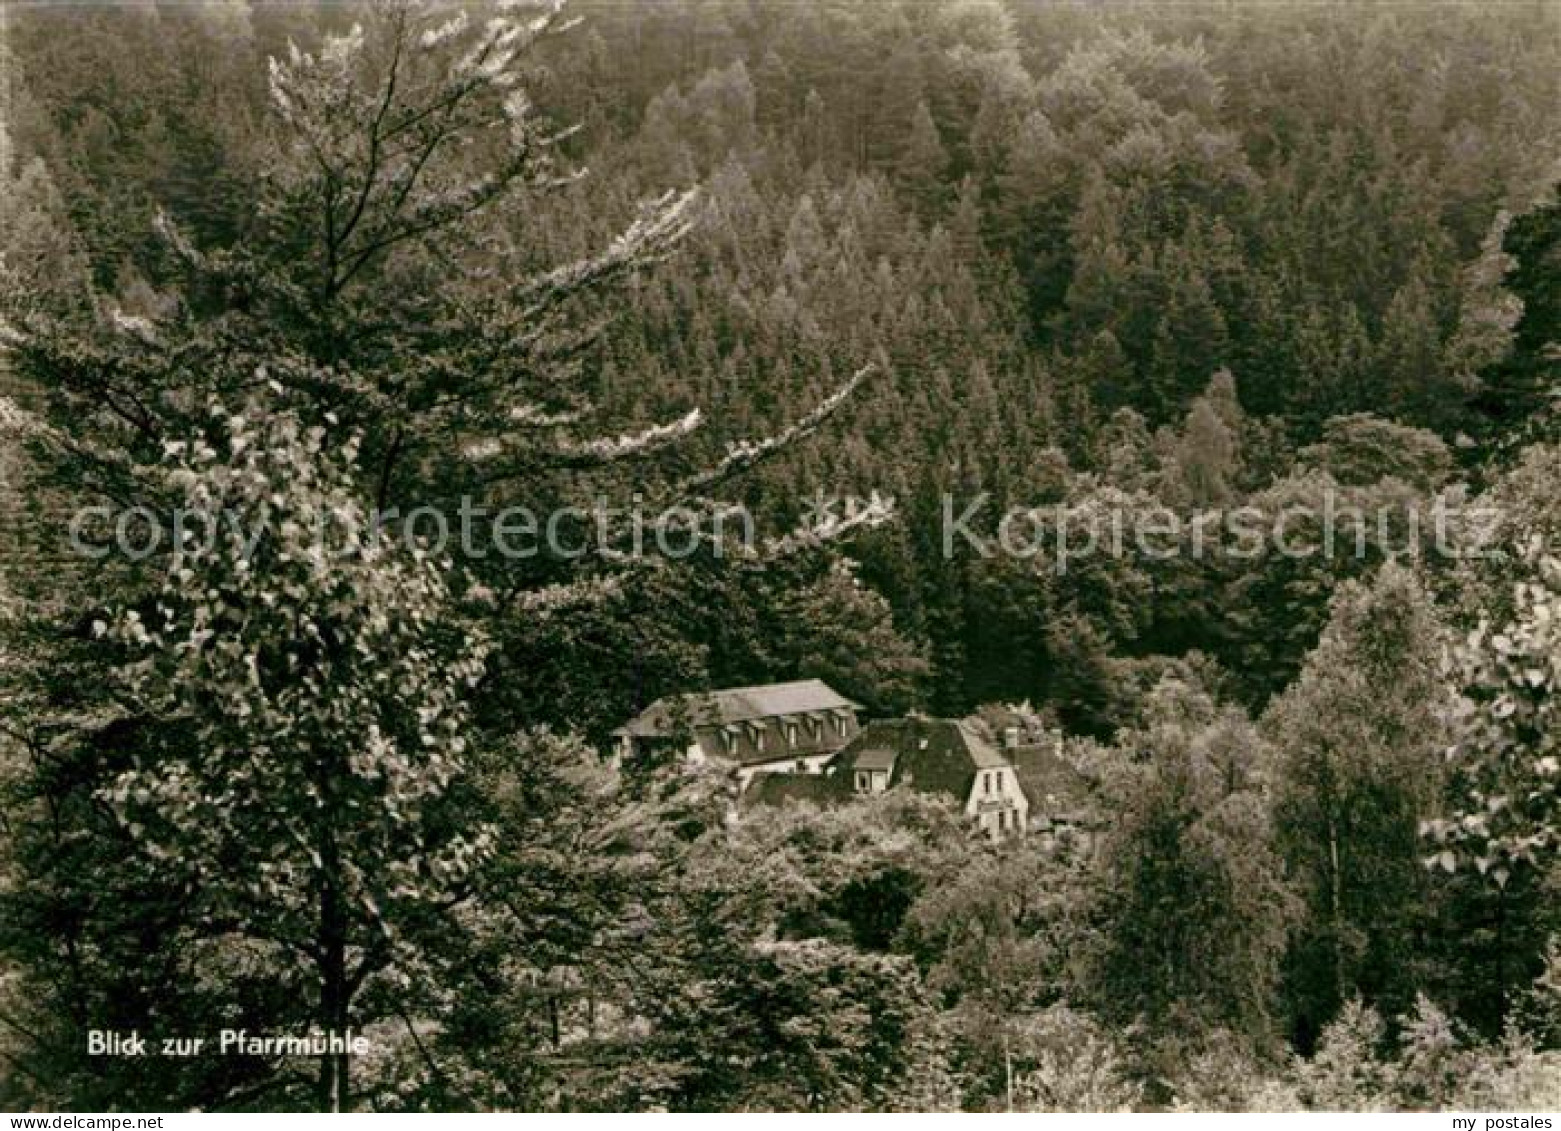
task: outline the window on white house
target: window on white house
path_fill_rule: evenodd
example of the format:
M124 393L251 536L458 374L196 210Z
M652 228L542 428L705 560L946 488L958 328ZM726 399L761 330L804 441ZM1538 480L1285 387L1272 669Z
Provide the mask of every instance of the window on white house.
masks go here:
M870 773L863 771L858 771L855 776L855 787L858 792L868 792L871 788L871 777Z

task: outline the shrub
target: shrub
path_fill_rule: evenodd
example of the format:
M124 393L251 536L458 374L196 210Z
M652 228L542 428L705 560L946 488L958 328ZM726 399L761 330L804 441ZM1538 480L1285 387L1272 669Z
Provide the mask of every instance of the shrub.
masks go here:
M1130 1112L1142 1102L1142 1087L1128 1078L1123 1057L1111 1038L1091 1016L1058 1004L1022 1022L1015 1059L1030 1066L1015 1075L1014 1100L1016 1109L1029 1112Z

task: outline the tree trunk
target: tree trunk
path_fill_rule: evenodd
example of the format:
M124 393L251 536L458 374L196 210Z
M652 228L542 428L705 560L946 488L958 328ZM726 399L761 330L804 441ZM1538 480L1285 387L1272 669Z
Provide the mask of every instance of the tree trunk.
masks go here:
M339 853L334 835L328 830L322 838L322 873L318 946L321 993L321 1022L327 1041L341 1041L342 1050L328 1049L321 1059L318 1087L318 1104L321 1111L340 1112L349 1108L349 1054L345 1051L350 1003L347 964L347 924L342 890Z
M1007 1029L1006 1017L1004 1023L1004 1049L1006 1104L1006 1110L1011 1113L1014 1111L1014 1088L1012 1058Z
M1508 989L1505 957L1506 945L1506 927L1507 911L1506 889L1504 885L1497 888L1496 939L1495 955L1498 1023L1505 1028L1508 1009Z
M1340 871L1338 830L1336 819L1331 815L1328 824L1328 838L1330 862L1330 914L1331 918L1335 993L1337 1001L1342 1004L1345 999L1344 955L1342 945L1342 881Z

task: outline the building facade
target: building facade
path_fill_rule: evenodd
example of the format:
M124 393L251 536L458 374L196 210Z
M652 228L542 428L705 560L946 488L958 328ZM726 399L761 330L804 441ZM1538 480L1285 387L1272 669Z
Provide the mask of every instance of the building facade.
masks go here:
M771 773L755 779L743 794L743 807L776 806L802 802L820 806L845 804L857 797L877 795L893 790L908 790L945 797L993 839L1025 834L1029 825L1030 803L1012 762L972 727L957 720L912 716L908 718L870 722L816 773Z
M673 755L695 764L711 761L733 764L744 787L757 775L774 773L817 774L859 733L858 706L819 680L813 679L687 694L659 699L613 734L618 756L625 759Z
M907 718L872 722L836 757L836 772L854 795L878 794L895 787L943 795L953 800L980 829L994 837L1023 834L1028 827L1029 801L1008 758L963 721L913 716Z

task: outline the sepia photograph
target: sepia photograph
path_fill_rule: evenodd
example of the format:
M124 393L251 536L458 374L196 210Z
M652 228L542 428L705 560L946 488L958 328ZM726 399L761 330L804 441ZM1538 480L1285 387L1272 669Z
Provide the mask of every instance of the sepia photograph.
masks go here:
M276 1114L658 1113L1050 1113L1069 1126L1197 1113L1416 1113L1427 1131L1556 1130L1561 1120L1561 0L0 0L0 1109L9 1128L145 1130Z

